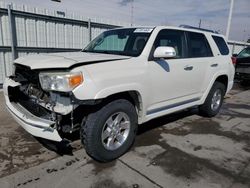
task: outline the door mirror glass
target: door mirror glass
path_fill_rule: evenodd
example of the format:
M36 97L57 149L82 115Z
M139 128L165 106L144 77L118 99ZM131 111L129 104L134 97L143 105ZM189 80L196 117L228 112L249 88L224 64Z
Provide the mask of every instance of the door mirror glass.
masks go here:
M176 57L176 52L174 48L169 46L159 46L161 47L157 47L154 52L154 58L171 58Z

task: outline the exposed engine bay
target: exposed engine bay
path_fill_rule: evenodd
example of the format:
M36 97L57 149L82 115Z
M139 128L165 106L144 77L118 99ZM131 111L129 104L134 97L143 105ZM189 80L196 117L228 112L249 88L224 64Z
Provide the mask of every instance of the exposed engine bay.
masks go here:
M74 131L79 129L82 119L79 118L83 116L77 116L76 113L79 113L80 109L78 108L79 104L72 103L71 93L67 93L51 91L44 91L41 87L39 81L39 71L35 70L32 70L28 67L15 64L15 74L10 78L21 84L19 86L13 87L8 88L10 102L18 103L24 107L35 116L53 121L55 123L53 128L65 133L71 133Z

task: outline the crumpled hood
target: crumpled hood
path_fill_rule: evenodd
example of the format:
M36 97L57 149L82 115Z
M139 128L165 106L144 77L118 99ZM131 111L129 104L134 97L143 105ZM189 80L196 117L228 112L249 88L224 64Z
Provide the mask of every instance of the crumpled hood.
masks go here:
M15 60L14 63L17 63L26 66L30 67L32 69L40 69L59 68L69 68L74 66L87 64L102 62L106 62L110 61L127 59L131 57L126 56L107 54L96 53L76 52L67 52L65 53L55 53L40 55L31 55L23 57L21 57Z

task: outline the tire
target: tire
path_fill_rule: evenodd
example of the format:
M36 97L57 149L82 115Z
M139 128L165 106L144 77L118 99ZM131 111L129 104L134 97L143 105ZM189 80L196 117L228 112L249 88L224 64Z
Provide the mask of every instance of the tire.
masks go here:
M119 99L108 103L100 108L96 111L88 115L86 119L82 124L81 129L81 140L86 150L87 154L96 160L102 162L108 162L118 158L122 155L127 151L128 151L134 142L137 130L137 114L134 106L127 100L123 99ZM122 127L125 129L120 129ZM107 134L109 136L106 138ZM119 137L119 142L117 141Z
M226 89L225 85L219 82L215 82L210 91L204 103L200 106L199 107L199 113L201 116L208 117L212 117L216 115L217 115L220 110L221 106L223 102L224 97L226 90ZM213 98L216 94L216 93L218 94L217 97L218 100L215 100L215 98ZM213 101L217 101L215 102L213 104Z

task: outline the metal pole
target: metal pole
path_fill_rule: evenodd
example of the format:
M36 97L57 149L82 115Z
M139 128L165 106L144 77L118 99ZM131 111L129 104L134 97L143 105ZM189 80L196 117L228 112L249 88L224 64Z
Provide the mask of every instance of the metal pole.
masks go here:
M243 31L243 36L242 41L245 42L245 38L246 30Z
M131 28L133 26L134 16L134 0L131 0Z
M89 39L89 43L92 39L92 34L91 31L92 33L91 28L91 19L88 19L88 25Z
M227 40L229 38L229 34L231 25L232 14L234 2L234 0L231 0L229 14L227 26L226 35Z
M201 28L201 18L199 21L199 28Z
M233 43L232 52L232 54L234 54L235 48L235 43Z
M12 57L12 61L13 61L18 57L17 54L16 49L17 43L16 28L15 23L15 19L12 14L12 6L10 3L8 6L8 16L9 26L11 41L11 45Z

